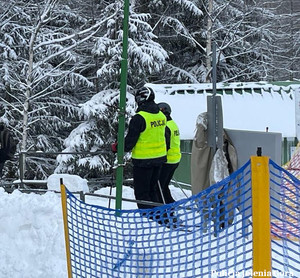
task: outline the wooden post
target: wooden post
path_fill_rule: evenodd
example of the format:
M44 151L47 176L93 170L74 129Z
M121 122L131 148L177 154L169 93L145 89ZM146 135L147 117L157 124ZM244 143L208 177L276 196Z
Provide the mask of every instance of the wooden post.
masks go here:
M67 204L66 189L63 183L62 178L60 182L62 184L60 185L61 191L61 198L63 217L64 227L65 239L65 243L67 260L67 264L68 278L72 278L71 261L70 245L69 236L68 226L67 211Z

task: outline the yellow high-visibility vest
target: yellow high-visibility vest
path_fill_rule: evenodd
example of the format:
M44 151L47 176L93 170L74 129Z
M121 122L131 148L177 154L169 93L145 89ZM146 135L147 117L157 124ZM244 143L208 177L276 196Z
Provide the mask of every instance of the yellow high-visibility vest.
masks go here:
M179 129L176 123L172 120L168 121L167 120L167 125L171 132L170 141L170 148L167 153L167 163L172 164L179 163L181 158L180 145L180 136Z
M145 131L141 132L138 140L135 146L132 151L132 158L137 159L149 159L161 157L166 156L167 152L166 150L165 133L165 129L167 121L165 115L161 112L154 114L143 111L137 113L145 119L146 125Z

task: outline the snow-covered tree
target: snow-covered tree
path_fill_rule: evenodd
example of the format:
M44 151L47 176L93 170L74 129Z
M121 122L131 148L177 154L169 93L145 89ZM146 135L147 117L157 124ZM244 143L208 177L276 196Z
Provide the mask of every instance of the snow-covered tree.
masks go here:
M283 1L269 1L272 5L268 4L266 0L253 1L249 0L180 0L168 1L160 0L148 2L143 0L141 7L145 10L149 9L152 15L152 25L160 43L169 54L168 64L162 74L153 78L156 82L210 82L212 65L212 46L213 42L217 44L218 81L240 81L272 79L272 72L276 73L271 61L284 52L292 52L282 45L278 44L278 33L273 28L278 20L282 20L282 16L277 17L273 6L285 5ZM293 37L297 34L294 30Z
M62 4L57 0L27 1L26 4L20 1L9 1L12 5L7 9L2 17L1 34L0 41L3 48L1 63L1 70L4 76L1 94L1 98L10 108L11 116L16 122L15 128L19 131L21 142L20 147L21 151L27 151L33 148L48 152L60 151L64 139L79 118L79 109L78 105L83 96L89 95L91 88L95 85L82 73L87 67L87 63L78 46L93 38L94 34L98 31L102 23L108 19L91 24L83 17L71 10L68 5ZM46 172L49 167L49 159L41 159L37 161L29 158L28 178L43 177L50 173ZM10 100L6 101L8 95Z
M153 1L140 1L139 9L144 11L149 10L152 16L150 23L154 31L158 38L158 42L162 45L167 52L169 57L164 70L157 75L151 76L151 81L159 83L196 83L205 81L205 65L203 62L205 58L205 34L203 29L204 23L204 14L201 8L201 1L195 0L157 0Z
M113 155L110 151L110 144L116 140L118 129L118 110L120 79L120 66L122 50L123 26L123 1L116 1L103 6L99 14L109 17L117 10L119 11L116 16L107 21L107 24L100 30L95 43L91 51L99 67L97 71L99 92L82 105L80 113L84 117L85 121L72 131L65 142L66 152L104 151L103 155L89 156L91 155L83 156L76 163L74 155L63 155L58 158L59 164L56 172L75 171L87 177L96 177L111 170ZM150 75L158 73L163 70L168 56L166 52L156 40L156 36L153 34L152 29L148 22L151 19L149 14L136 12L136 2L132 1L130 7L128 51L128 91L132 91L135 88L144 84ZM127 118L127 122L134 112L132 95L128 92Z
M282 80L284 72L292 69L293 61L295 60L294 51L296 43L294 39L295 29L292 32L291 18L292 14L290 10L286 13L282 13L284 5L290 7L289 1L273 0L275 1L259 0L254 1L252 0L208 0L206 5L213 4L210 12L207 11L208 19L212 21L211 38L217 43L218 55L218 81L278 80ZM208 61L210 52L208 49L207 54ZM210 67L206 67L209 74Z
M206 12L207 24L207 38L206 59L207 71L206 80L211 81L211 47L212 42L216 43L217 51L218 81L233 81L260 80L261 76L265 76L264 65L260 62L264 59L269 59L261 53L260 37L263 27L267 31L270 27L268 22L264 22L263 26L257 24L257 16L261 7L252 6L247 4L247 1L239 0L228 0L224 1L218 0L208 0L203 2L203 6ZM270 42L272 34L265 32L264 43ZM268 15L271 16L270 12Z
M300 79L300 69L298 65L300 57L300 2L295 0L281 1L279 0L269 1L263 0L259 5L265 8L261 13L263 14L265 9L271 10L274 16L268 20L272 23L271 30L274 38L269 46L263 50L269 56L270 60L266 66L268 73L268 80L295 80ZM266 33L264 29L262 33Z

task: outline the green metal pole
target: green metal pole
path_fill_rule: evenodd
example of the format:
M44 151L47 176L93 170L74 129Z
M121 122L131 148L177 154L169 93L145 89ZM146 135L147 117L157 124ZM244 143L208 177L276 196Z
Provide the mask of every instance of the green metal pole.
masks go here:
M121 64L121 76L120 93L119 110L118 133L118 143L117 160L118 162L116 174L116 209L121 209L122 199L123 172L124 162L124 145L125 123L125 118L126 96L127 85L128 51L128 33L129 11L129 0L124 0L124 8L123 31L123 46Z

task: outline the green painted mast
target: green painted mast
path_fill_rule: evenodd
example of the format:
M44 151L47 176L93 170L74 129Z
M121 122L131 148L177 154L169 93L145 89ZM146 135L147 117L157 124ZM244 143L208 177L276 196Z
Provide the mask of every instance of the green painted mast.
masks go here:
M127 86L127 82L128 60L128 34L129 12L129 0L124 0L124 7L123 30L123 45L121 63L121 75L120 94L119 109L118 132L118 141L117 160L118 162L116 174L116 204L115 209L121 209L122 199L123 172L124 168L124 145L125 123L126 96Z

